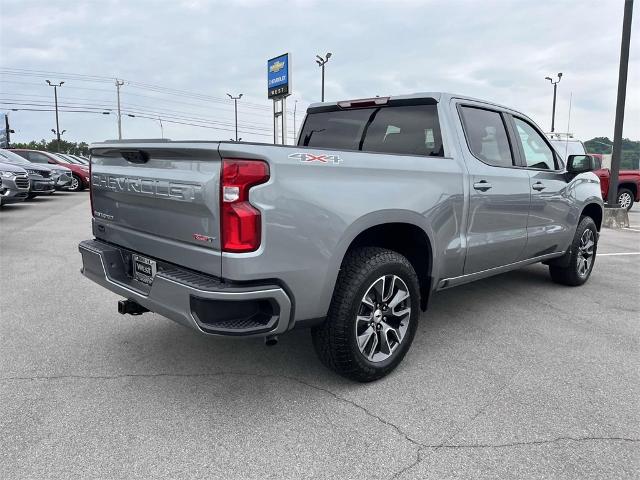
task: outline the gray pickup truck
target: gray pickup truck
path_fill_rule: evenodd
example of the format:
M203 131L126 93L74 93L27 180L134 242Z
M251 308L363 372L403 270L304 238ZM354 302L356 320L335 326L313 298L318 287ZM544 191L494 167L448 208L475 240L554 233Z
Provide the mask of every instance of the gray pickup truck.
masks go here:
M94 238L80 243L84 276L120 295L119 313L156 312L206 335L238 337L262 336L274 344L278 335L298 327L312 327L313 344L323 363L343 376L360 381L372 381L386 375L400 363L411 345L421 315L434 292L538 262L548 264L552 280L563 285L582 285L593 269L603 208L598 179L591 171L595 160L587 155L568 156L566 165L539 128L526 115L493 103L442 92L311 105L295 146L211 141L109 141L91 145L91 192Z

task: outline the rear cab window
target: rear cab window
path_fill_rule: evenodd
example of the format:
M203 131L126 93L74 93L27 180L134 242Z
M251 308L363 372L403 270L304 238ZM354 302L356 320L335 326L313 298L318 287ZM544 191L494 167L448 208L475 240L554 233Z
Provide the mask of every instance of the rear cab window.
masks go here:
M422 104L406 104L390 101L388 104L363 108L319 107L315 112L312 108L308 113L299 137L298 146L395 154L444 157L444 151L439 120L435 100Z
M485 164L500 167L513 167L515 163L503 116L500 112L483 108L468 106L459 106L466 140L469 148L473 155Z

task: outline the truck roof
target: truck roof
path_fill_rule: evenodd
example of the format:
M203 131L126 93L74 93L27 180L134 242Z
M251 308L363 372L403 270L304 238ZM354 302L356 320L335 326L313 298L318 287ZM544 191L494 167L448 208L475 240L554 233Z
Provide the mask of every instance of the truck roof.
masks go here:
M460 99L489 104L504 109L514 111L514 109L494 102L465 95L448 92L417 92L412 94L389 96L389 100L405 100L428 99L432 99L439 103L442 102L447 102L452 98ZM318 107L335 106L342 100L332 102L316 102L309 105L310 109Z

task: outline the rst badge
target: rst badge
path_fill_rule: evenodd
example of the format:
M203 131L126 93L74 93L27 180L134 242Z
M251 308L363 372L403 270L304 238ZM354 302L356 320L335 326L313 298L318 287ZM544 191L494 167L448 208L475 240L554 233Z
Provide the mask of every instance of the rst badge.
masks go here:
M298 153L288 155L288 158L292 159L296 159L302 163L317 163L332 164L336 165L340 164L342 160L339 155L327 154Z
M194 240L210 243L213 243L214 239L214 237L212 237L204 235L198 233L194 233L192 236Z

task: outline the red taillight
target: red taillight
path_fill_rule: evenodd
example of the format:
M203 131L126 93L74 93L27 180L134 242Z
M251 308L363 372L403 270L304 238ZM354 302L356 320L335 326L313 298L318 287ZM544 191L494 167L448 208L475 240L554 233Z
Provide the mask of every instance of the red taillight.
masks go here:
M258 160L230 159L223 159L222 164L221 187L221 246L223 251L230 252L248 252L256 250L260 246L261 236L261 212L251 205L249 201L249 191L251 187L266 182L269 178L269 168L266 162Z

